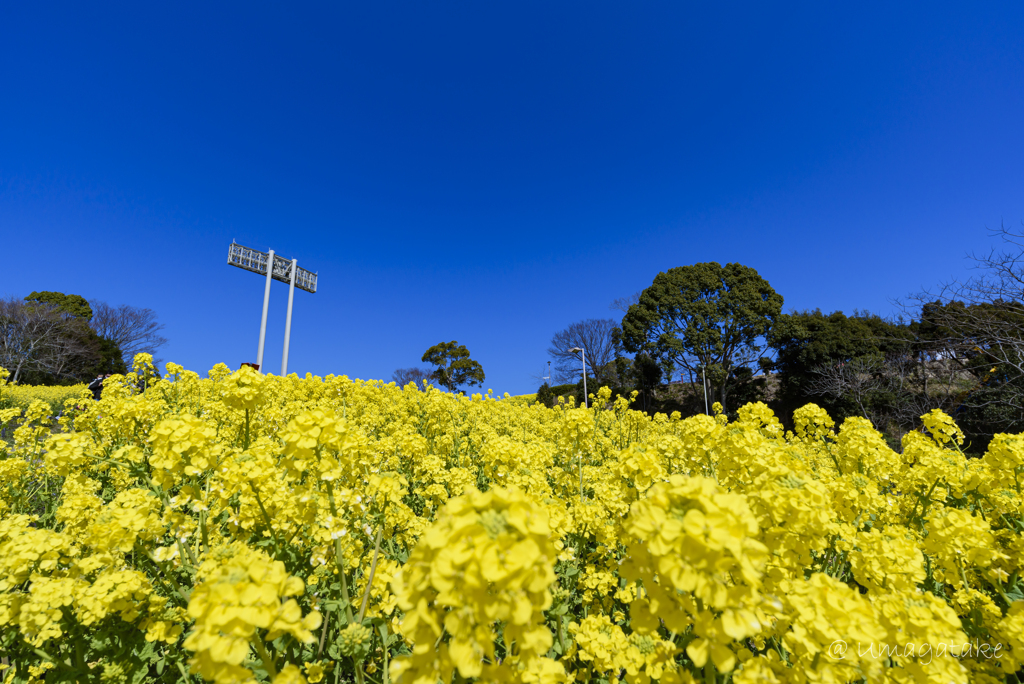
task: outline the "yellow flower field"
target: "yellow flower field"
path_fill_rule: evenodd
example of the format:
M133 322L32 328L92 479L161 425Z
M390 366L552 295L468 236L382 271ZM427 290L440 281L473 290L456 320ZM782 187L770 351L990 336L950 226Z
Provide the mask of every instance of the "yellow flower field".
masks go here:
M0 408L8 405L25 409L33 402L38 400L43 402L51 407L52 414L58 413L68 399L91 399L92 395L83 383L69 386L48 386L14 385L3 387L0 391Z
M553 409L478 393L471 397L344 377L276 377L217 365L205 378L170 363L165 379L130 376L108 379L101 402L70 397L55 429L45 402L0 412L13 444L0 443L0 652L4 682L355 682L364 683L532 682L988 682L1019 681L1024 660L1024 435L997 435L983 459L966 459L960 449L964 437L949 416L932 411L896 454L866 420L852 417L839 426L813 404L797 411L795 433L786 433L764 404L745 405L734 423L719 417L646 416L600 390L588 410L563 404Z

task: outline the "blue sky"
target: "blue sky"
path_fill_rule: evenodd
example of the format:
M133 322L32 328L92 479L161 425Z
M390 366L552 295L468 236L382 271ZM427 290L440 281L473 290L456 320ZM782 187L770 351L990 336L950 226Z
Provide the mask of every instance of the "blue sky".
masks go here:
M484 388L516 394L535 390L552 334L578 319L613 316L610 301L647 287L660 270L704 261L739 262L756 268L794 309L892 311L889 300L968 272L964 254L991 246L986 229L1024 220L1024 5L1016 2L900 4L630 3L180 3L39 3L0 4L0 297L52 289L156 310L170 341L161 356L197 370L255 360L262 294L259 277L225 265L229 242L275 251L320 274L319 293L296 292L289 371L389 379L395 368L416 365L428 346L451 338L467 345L488 374ZM266 365L279 369L287 287L276 282L271 303Z

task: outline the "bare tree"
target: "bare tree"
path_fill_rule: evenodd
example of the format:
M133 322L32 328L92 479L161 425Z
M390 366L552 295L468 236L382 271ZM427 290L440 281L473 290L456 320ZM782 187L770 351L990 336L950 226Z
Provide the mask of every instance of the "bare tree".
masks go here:
M98 359L97 350L90 346L84 321L65 314L56 307L44 303L30 302L11 297L0 301L0 365L12 372L11 382L18 382L28 373L44 374L59 379L74 378L86 367Z
M115 308L102 301L91 300L90 304L93 310L93 316L89 324L98 335L114 342L120 350L124 360L129 366L137 353L148 353L155 356L158 349L169 341L158 333L165 327L156 321L156 313L150 309L123 305Z
M944 357L957 363L962 368L988 371L990 365L998 376L998 392L977 392L966 403L997 402L1018 410L1024 409L1024 226L1013 230L1002 226L992 233L1003 241L1003 248L981 256L971 255L979 274L967 279L947 283L936 290L919 293L910 299L920 307L920 319L935 344L943 349Z
M418 367L396 369L392 376L393 381L400 387L404 387L411 382L419 386L425 381L429 381L432 377L432 370Z
M909 346L905 350L892 353L859 357L845 362L818 366L812 371L816 377L808 386L809 393L826 396L851 402L863 416L872 422L878 430L891 433L898 442L904 433L919 426L921 416L936 408L949 411L972 382L967 374L948 358L937 358L931 353L915 353Z
M617 298L609 305L609 309L616 310L627 313L630 306L638 303L642 292L638 291L629 296Z
M599 383L608 381L617 352L617 338L615 332L619 325L612 319L588 319L572 324L553 336L548 352L554 361L554 376L561 382L573 381L582 374L581 356L569 350L576 348L584 349L588 372L592 372Z
M878 417L870 411L872 395L880 391L886 386L881 373L883 363L881 359L872 357L865 357L846 362L818 366L813 371L816 377L809 385L808 390L813 394L847 399L856 405L859 412L878 426Z

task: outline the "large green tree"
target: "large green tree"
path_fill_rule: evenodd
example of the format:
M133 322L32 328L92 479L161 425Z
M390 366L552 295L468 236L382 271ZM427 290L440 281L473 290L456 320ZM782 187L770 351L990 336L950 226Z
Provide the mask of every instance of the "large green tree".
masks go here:
M629 307L622 323L622 339L626 350L636 353L644 352L657 359L668 374L681 368L699 383L703 369L718 401L727 406L730 387L736 384L739 370L756 366L763 352L761 340L781 311L784 300L755 269L735 262L722 266L715 261L670 269L657 275L652 284L641 293L638 301Z
M25 302L47 305L65 315L87 322L93 318L93 311L88 301L80 295L49 291L38 292L34 291L25 298Z
M464 385L481 385L485 378L484 372L480 363L470 358L470 353L465 345L459 345L456 340L449 342L442 342L431 347L425 352L421 360L434 366L432 377L439 384L452 392L457 391L458 387Z

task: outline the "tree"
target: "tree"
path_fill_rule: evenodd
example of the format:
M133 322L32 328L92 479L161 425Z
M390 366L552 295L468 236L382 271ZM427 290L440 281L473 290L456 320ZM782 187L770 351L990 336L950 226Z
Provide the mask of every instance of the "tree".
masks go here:
M920 426L920 416L936 408L952 413L960 406L957 397L978 383L977 375L990 367L953 359L942 337L925 321L888 320L866 312L856 312L847 318L841 311L825 315L818 310L781 315L768 335L768 343L776 352L774 361L763 364L766 370L776 371L777 389L771 406L783 417L789 416L793 410L809 402L819 404L838 422L854 414L867 418L897 445L904 433ZM966 433L978 428L977 417L960 412L956 419Z
M47 305L64 315L89 322L93 316L93 312L88 301L83 297L79 295L48 291L34 292L25 298L25 302Z
M460 385L481 385L485 378L484 372L481 365L476 361L470 358L470 353L464 345L460 345L455 341L442 342L429 348L424 354L421 361L432 364L435 368L431 376L437 383L454 393Z
M622 373L634 388L640 392L639 398L644 411L648 411L651 404L651 391L660 385L663 371L660 365L649 355L645 353L637 353L631 364L625 368L625 372Z
M853 415L866 415L863 406L859 406L855 396L847 392L825 391L829 387L865 387L869 379L861 372L865 367L880 368L876 361L890 355L897 355L908 351L914 334L907 328L866 312L856 312L850 317L841 312L823 313L819 310L781 314L775 321L767 336L767 345L774 350L774 359L762 361L762 368L777 373L776 407L781 415L786 416L810 401L821 405L837 420ZM849 366L857 360L860 366Z
M0 364L12 372L11 381L33 384L52 384L86 379L98 372L116 372L121 371L120 354L104 347L104 341L91 330L83 319L69 312L59 298L33 299L22 300L11 298L0 301ZM41 293L49 295L61 293Z
M588 373L593 373L599 384L606 384L612 371L611 366L617 355L617 323L611 319L588 319L570 325L553 336L548 353L554 360L554 370L557 380L564 382L575 381L582 374L582 363L579 355L569 350L576 348L584 349Z
M671 269L658 274L651 285L642 292L638 302L630 306L622 324L622 340L626 350L636 353L646 352L656 359L669 377L676 368L682 368L693 378L699 378L702 366L719 401L726 406L730 387L736 383L738 369L757 366L765 348L759 343L781 312L783 299L755 269L736 263L721 266L716 261Z
M1001 389L997 400L990 391L984 401L998 401L1018 410L1024 409L1024 227L1012 230L1002 226L993 233L1003 240L1004 251L993 250L986 256L972 256L980 275L966 279L947 283L937 290L916 294L911 300L921 307L921 320L933 338L942 342L951 357L960 360L983 359L984 363L997 368L998 380L991 385Z
M627 297L623 297L617 298L609 305L609 309L620 311L624 314L628 312L629 307L638 303L641 294L640 290Z
M413 367L408 368L402 368L395 370L392 376L393 381L400 387L404 387L410 383L420 385L425 381L431 380L432 375L432 371L428 369Z
M137 353L148 353L155 356L158 349L169 341L158 333L165 327L156 321L156 313L150 309L123 305L115 308L102 301L93 300L91 304L93 313L90 323L91 328L101 337L111 341L118 347L125 362L131 363Z

